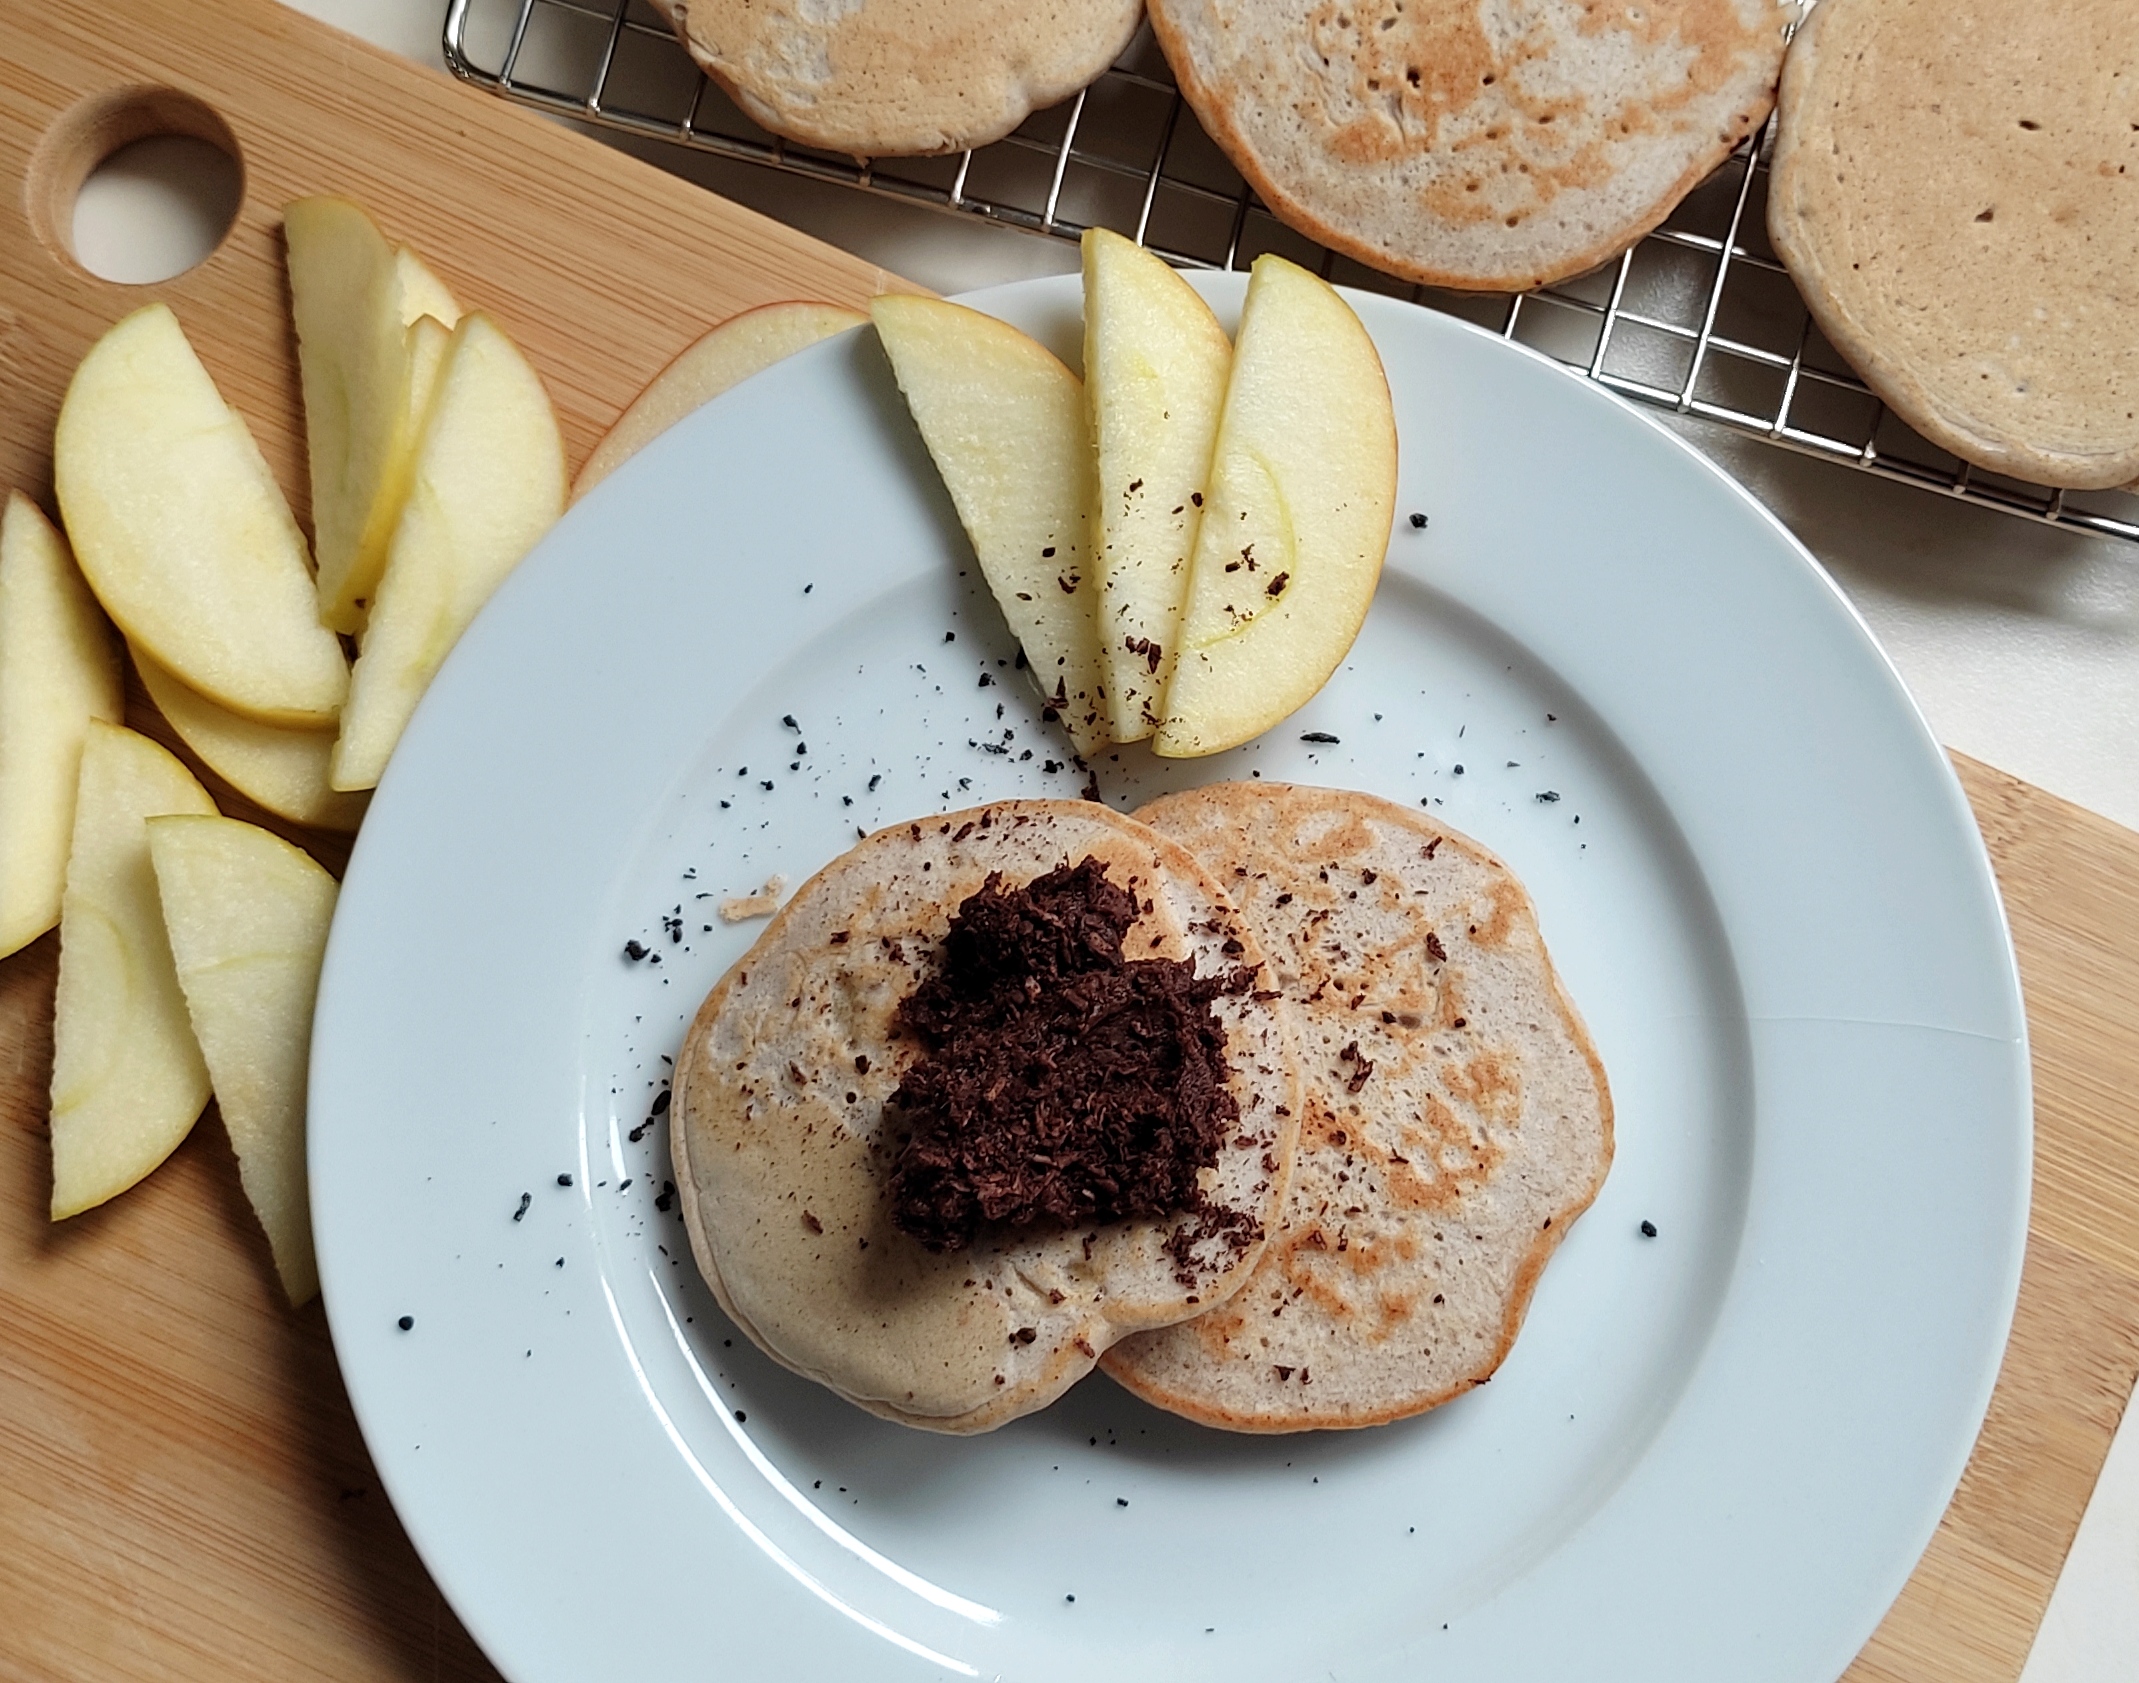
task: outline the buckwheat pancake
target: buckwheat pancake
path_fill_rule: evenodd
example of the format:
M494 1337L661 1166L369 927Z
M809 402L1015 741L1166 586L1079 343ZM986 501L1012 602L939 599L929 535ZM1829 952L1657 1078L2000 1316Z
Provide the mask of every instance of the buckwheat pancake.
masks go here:
M1140 0L653 0L697 60L759 125L806 145L864 156L928 154L963 150L1007 135L1031 112L1065 99L1097 78L1128 44L1140 17Z
M1154 801L1138 818L1186 844L1220 878L1268 953L1270 972L1288 1000L1304 1080L1299 1144L1284 1213L1254 1274L1235 1296L1194 1320L1117 1343L1102 1365L1129 1390L1157 1405L1209 1425L1254 1433L1372 1425L1418 1413L1488 1380L1510 1349L1546 1260L1602 1184L1612 1153L1612 1109L1602 1066L1546 955L1529 897L1508 868L1474 842L1409 810L1357 793L1255 782L1214 785Z
M1928 439L1970 463L2048 485L2099 490L2139 476L2139 291L2131 278L2139 247L2139 13L2128 0L1822 0L1794 41L1785 72L1768 210L1769 233L1824 334L1890 407Z
M1650 230L1770 112L1790 14L1774 0L1150 0L1152 26L1181 87L1206 129L1279 218L1332 248L1415 282L1517 291L1581 273L1615 256Z
M934 1253L892 1225L889 1186L900 1121L886 1106L919 1055L894 1014L930 969L956 910L995 873L1016 884L1091 858L1138 898L1124 956L1191 960L1202 977L1261 964L1261 951L1222 892L1185 849L1093 802L1003 802L876 832L808 881L708 997L685 1038L673 1080L672 1152L694 1256L726 1312L774 1359L884 1417L942 1432L983 1432L1053 1401L1125 1333L1171 1323L1219 1301L1248 1277L1278 1206L1297 1128L1298 1080L1279 1002L1244 988L1210 1006L1225 1028L1225 1077L1240 1114L1212 1166L1199 1174L1204 1212L1021 1231L982 1229L966 1249Z

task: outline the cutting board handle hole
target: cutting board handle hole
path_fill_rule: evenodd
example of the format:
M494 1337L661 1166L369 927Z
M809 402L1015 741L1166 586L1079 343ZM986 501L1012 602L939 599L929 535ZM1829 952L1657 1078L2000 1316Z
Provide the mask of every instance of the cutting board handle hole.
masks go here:
M48 128L31 160L26 187L31 223L50 254L72 269L108 281L142 285L167 280L200 264L220 246L235 220L244 195L244 169L237 139L221 116L198 98L167 87L135 86L88 95L63 114Z

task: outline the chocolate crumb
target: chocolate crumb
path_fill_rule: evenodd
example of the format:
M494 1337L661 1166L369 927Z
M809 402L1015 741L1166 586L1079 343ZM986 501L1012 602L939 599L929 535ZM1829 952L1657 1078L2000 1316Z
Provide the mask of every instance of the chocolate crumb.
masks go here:
M629 962L639 962L647 956L649 949L635 939L626 941L623 950L623 955Z
M1436 963L1446 963L1447 954L1444 946L1436 932L1428 931L1425 943L1429 957Z
M396 1324L399 1330L406 1332L412 1330L415 1323L412 1316L404 1314L398 1318Z
M560 1173L556 1178L556 1184L560 1187L570 1188L574 1183L573 1176L569 1173Z
M532 1199L530 1193L523 1192L511 1219L516 1223L522 1220L530 1207Z
M1643 1237L1652 1239L1657 1237L1658 1230L1652 1220L1644 1219L1640 1224L1640 1231Z
M1421 512L1413 512L1409 517L1409 522L1414 530L1423 530L1428 526L1429 517Z
M824 1230L821 1221L812 1212L805 1210L802 1214L802 1221L807 1230L816 1235L821 1235Z

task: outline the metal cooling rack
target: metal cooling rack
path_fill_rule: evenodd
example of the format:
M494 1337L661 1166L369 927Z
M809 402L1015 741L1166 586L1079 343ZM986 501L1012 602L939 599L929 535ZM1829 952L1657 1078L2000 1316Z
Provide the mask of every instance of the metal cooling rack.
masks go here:
M463 79L523 104L590 124L1073 241L1090 225L1117 229L1182 267L1240 268L1273 249L1341 283L1409 298L1501 333L1628 397L1885 478L2056 526L2139 543L2139 497L2123 492L2064 492L1976 470L1925 440L1874 397L1820 333L1765 237L1765 197L1772 126L1725 161L1661 226L1613 264L1586 276L1521 295L1456 292L1404 283L1323 249L1278 222L1245 185L1185 105L1147 28L1100 80L1065 104L1034 115L1011 137L974 151L941 157L861 160L793 145L756 127L695 64L646 0L450 0L442 38L447 65Z

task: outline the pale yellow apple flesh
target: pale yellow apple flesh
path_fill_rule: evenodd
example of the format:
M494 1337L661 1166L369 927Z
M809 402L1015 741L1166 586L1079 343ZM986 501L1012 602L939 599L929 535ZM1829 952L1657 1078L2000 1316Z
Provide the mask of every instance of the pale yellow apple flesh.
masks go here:
M167 816L147 821L148 845L178 980L248 1196L268 1237L278 1275L293 1307L308 1301L319 1289L307 1195L305 1140L306 1089L313 1006L338 888L331 876L302 851L258 827L220 816Z
M1396 495L1397 445L1392 403L1378 353L1354 312L1327 283L1281 258L1266 254L1255 262L1243 308L1193 564L1177 663L1154 746L1162 756L1213 754L1256 736L1301 706L1321 688L1349 651L1374 595L1390 535Z
M229 709L269 722L314 726L332 722L348 687L348 669L336 637L320 624L303 536L243 420L225 405L168 307L159 302L123 318L96 343L75 372L58 417L53 472L65 526L83 573L104 609L127 636L194 689Z
M1105 671L1110 734L1115 742L1134 742L1153 734L1176 661L1179 628L1233 348L1213 313L1185 280L1160 258L1110 230L1092 229L1083 236L1085 383L1098 475L1091 536L1099 591L1095 612Z
M869 323L863 313L828 303L798 300L772 303L742 313L717 325L674 358L641 392L597 444L574 481L571 496L576 501L652 439L718 395L769 366L822 339Z
M420 697L455 642L503 579L562 512L565 489L562 439L551 404L534 370L490 317L475 311L456 326L426 418L408 493L369 616L330 767L330 783L339 790L374 787Z
M1044 693L1080 752L1092 752L1108 741L1104 682L1093 616L1096 591L1087 542L1094 472L1081 383L1055 356L1016 328L963 306L909 294L873 299L870 310L896 377L990 588Z
M19 493L11 493L0 521L0 958L19 950L59 922L83 740L91 719L117 723L123 715L123 686L115 638L59 534L35 505Z
M406 245L396 247L394 258L402 324L408 327L424 316L432 317L449 330L457 323L462 312L454 296L441 279Z
M332 730L299 730L262 724L222 708L191 691L140 649L129 651L150 698L191 752L232 786L269 811L299 824L340 831L355 831L369 802L367 795L333 790L327 772L337 734Z
M424 315L409 324L405 331L410 362L410 378L407 395L411 448L408 473L413 473L415 444L420 438L452 338L451 327L440 318ZM403 488L403 505L406 500L407 478L405 474Z
M392 247L362 209L345 198L322 196L297 200L284 209L288 272L305 408L320 619L338 631L360 630L364 605L374 588L408 481L421 405L412 399L411 324L428 313L450 325L459 312L449 293L407 248Z
M192 774L167 750L127 729L98 721L87 726L62 908L51 1089L52 1219L62 1219L111 1199L146 1176L179 1145L207 1102L211 1087L178 984L149 854L146 819L166 813L214 814L213 804Z

